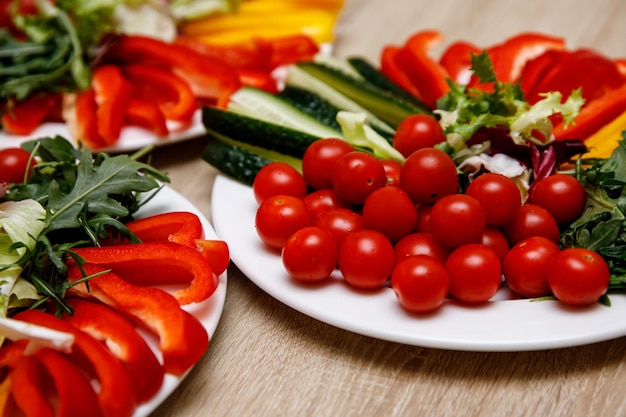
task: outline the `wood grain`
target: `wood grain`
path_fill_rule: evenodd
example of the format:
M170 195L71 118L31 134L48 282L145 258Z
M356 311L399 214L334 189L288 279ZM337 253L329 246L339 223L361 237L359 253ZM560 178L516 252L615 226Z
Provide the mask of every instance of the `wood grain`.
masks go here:
M172 395L153 413L153 417L232 416L435 416L577 417L626 415L626 338L573 348L519 353L480 353L437 350L386 342L355 334L327 325L291 309L267 295L231 265L224 313L207 354ZM622 0L501 0L497 1L477 0L347 0L336 33L335 54L342 57L360 55L377 62L380 50L386 44L400 44L413 32L423 29L437 29L445 36L445 44L458 40L467 40L479 46L491 45L522 31L537 31L565 37L570 48L593 47L611 57L626 57L626 3ZM170 174L173 187L194 203L210 218L211 188L217 171L200 158L205 141L200 139L157 149L153 163Z

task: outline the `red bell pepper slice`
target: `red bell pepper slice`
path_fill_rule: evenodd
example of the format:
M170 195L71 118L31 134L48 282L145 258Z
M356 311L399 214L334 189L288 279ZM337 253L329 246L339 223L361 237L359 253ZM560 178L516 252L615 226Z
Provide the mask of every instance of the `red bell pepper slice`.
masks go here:
M447 80L449 76L444 68L435 60L428 55L429 49L442 41L442 37L440 33L436 31L421 31L411 36L397 54L396 59L397 65L407 76L412 83L419 91L424 103L433 108L436 106L436 101L443 96L449 91L449 86Z
M528 93L527 98L532 104L541 98L539 94L554 91L560 91L566 98L575 89L582 88L582 94L588 103L604 95L609 91L619 87L624 83L624 79L617 68L614 62L595 51L588 49L580 49L573 51L561 51L556 62L553 61L551 67L534 86Z
M200 360L205 353L209 343L209 337L205 329L196 317L181 308L177 300L171 295L162 289L135 285L123 279L112 271L89 279L89 288L84 282L75 284L68 290L69 294L85 298L94 298L130 317L139 325L156 335L159 339L159 348L162 354L163 364L166 372L178 375L182 375ZM100 274L109 270L106 266L87 263L82 266L83 271L88 275ZM71 262L68 266L68 277L71 283L83 278L83 274L78 266Z
M93 87L86 90L71 94L65 94L63 98L64 103L63 117L71 136L78 142L85 144L88 148L97 149L107 146L98 129L96 95Z
M527 62L541 55L545 52L551 50L565 50L565 39L538 33L521 33L508 39L504 42L487 49L487 51L492 61L494 71L498 80L505 83L513 83L518 81L521 75L523 69Z
M47 400L55 395L49 378L44 367L34 355L24 355L18 360L10 374L11 382L11 394L17 406L23 413L26 417L55 417L55 412L52 404Z
M130 64L122 66L122 71L124 75L133 85L133 96L144 101L152 101L156 102L167 120L173 120L185 123L189 123L198 107L195 97L189 85L172 71L149 65L141 64Z
M98 397L92 386L90 381L79 367L64 355L50 348L44 348L35 353L35 357L42 363L48 373L52 378L58 399L57 416L71 417L75 417L94 416L92 417L104 416L103 412L99 403ZM15 383L21 383L21 381Z
M117 275L132 283L145 286L166 285L186 285L185 287L175 290L172 294L181 305L189 304L202 301L212 295L218 284L218 279L206 257L195 248L171 242L148 242L139 244L130 244L96 247L76 248L72 250L87 262L111 268Z
M617 69L624 78L626 82L626 58L620 58L614 60Z
M412 82L404 71L399 66L397 62L397 57L401 47L392 45L388 45L383 48L380 59L381 65L381 71L391 80L396 84L415 97L422 100L421 94L418 88Z
M212 44L201 41L194 37L179 35L174 42L199 53L225 62L238 70L242 69L262 71L271 71L272 67L272 49L269 41L257 41L225 46Z
M204 239L204 230L201 222L198 216L191 212L179 211L162 213L130 221L124 225L143 242L173 242L185 245L191 247L195 247L195 239Z
M6 110L1 119L1 123L3 128L7 133L15 135L27 135L33 132L36 128L40 126L43 122L55 109L61 105L61 95L54 93L41 93L30 96L24 100L18 102L13 106Z
M81 368L88 374L94 373L99 385L97 396L100 407L104 416L109 417L117 417L132 416L137 405L136 393L134 383L130 373L123 363L118 360L104 345L86 333L67 323L53 315L37 310L26 310L15 315L14 319L20 320L68 333L74 334L75 339L72 353L68 356L74 363L81 364Z
M163 138L169 135L169 129L164 115L160 108L156 103L149 101L145 101L132 97L126 116L126 120L128 124L141 127L153 132L158 137Z
M152 398L159 390L162 384L164 376L164 369L158 359L143 338L137 332L134 325L126 318L105 305L77 298L67 298L67 303L73 307L73 315L63 315L62 319L96 339L104 343L115 356L127 366L135 382L138 402L144 402Z
M442 55L439 62L441 66L445 69L451 79L457 83L463 85L467 85L471 79L472 75L471 64L471 55L480 53L480 48L470 43L462 41L457 41L448 46Z
M95 92L97 128L100 136L108 146L115 144L119 139L131 98L131 84L123 77L119 67L112 65L103 65L97 67L93 70L92 81L93 90Z
M238 75L233 67L222 60L203 55L189 48L176 44L145 36L126 36L122 35L112 43L102 58L106 61L118 62L127 64L132 63L142 63L148 65L154 65L172 70L188 83L196 97L204 99L210 99L220 103L226 103L229 96L241 86Z
M230 262L230 253L226 242L219 240L205 240L203 227L198 216L190 212L167 212L128 222L124 225L143 242L175 242L196 249L207 258L214 273L219 276L226 270Z
M621 86L608 92L604 95L584 105L577 117L575 118L574 123L566 127L561 123L554 127L553 132L557 140L574 139L580 139L585 140L598 130L612 121L626 110L626 83Z
M562 51L550 50L527 62L522 71L519 82L526 99L529 103L533 104L541 98L541 97L536 90L538 85L557 64L562 54Z
M271 61L270 65L272 69L282 66L292 64L301 61L311 60L319 51L319 47L315 41L309 36L302 34L293 34L295 35L281 37L270 40L264 40L256 39L258 49L261 42L268 42L271 50Z
M270 93L275 94L279 92L278 84L276 80L269 71L267 72L241 69L237 71L241 81L242 85L246 86L255 87Z

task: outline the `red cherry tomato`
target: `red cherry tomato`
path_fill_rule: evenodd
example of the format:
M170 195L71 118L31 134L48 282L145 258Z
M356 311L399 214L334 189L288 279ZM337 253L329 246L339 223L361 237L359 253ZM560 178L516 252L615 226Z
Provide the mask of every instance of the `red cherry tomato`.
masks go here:
M266 198L258 207L255 218L255 224L257 233L263 242L269 246L276 249L281 249L284 244L291 235L301 228L312 225L314 220L311 212L302 199L296 197L285 195L279 195Z
M573 176L566 174L554 174L541 179L532 185L529 198L531 203L536 204L548 210L558 224L562 224L570 222L578 218L584 210L586 205L586 193L582 184Z
M439 149L433 148L422 148L411 154L405 161L402 167L400 178L402 188L416 204L432 204L445 195L453 194L459 192L459 185L456 165L449 155Z
M554 257L560 250L556 243L544 237L536 236L524 240L518 243L510 249L504 259L503 266L503 271L506 282L512 291L521 296L526 297L539 297L549 295L551 291L548 282L548 269Z
M283 247L281 254L282 263L291 277L299 281L306 282L319 282L329 277L336 267L338 259L338 246L336 241L331 234L319 227L313 226L308 226L297 231L288 238Z
M405 157L407 157L417 150L422 148L431 147L446 140L443 131L438 121L431 116L423 114L414 114L405 118L397 127L392 143L395 148Z
M557 243L560 238L560 232L557 223L549 212L542 207L535 204L528 203L521 206L512 222L501 227L511 246L527 238L535 236L543 236Z
M23 149L19 148L8 148L0 150L0 181L5 181L8 183L22 183L25 178L25 174L29 168L30 153ZM30 162L30 169L36 165L36 161L33 158Z
M400 187L400 176L402 165L396 161L385 159L381 160L381 162L385 171L386 175L386 186L395 186Z
M500 261L496 253L491 249L479 243L474 243L461 246L453 251L449 256L445 264L445 266L450 278L450 292L453 297L465 303L476 304L486 302L494 296L500 287L502 274Z
M509 246L508 242L506 238L500 229L492 225L488 224L485 229L481 237L481 243L490 248L496 253L501 261L502 262L505 256L509 250Z
M395 261L398 263L408 257L423 255L429 256L435 259L441 263L444 263L450 253L450 249L437 240L430 233L424 233L418 232L416 233L412 233L399 240L394 246Z
M598 301L601 296L607 291L610 279L610 270L605 260L597 252L583 248L567 248L556 254L548 270L548 282L554 296L561 301L568 304L578 306L588 305Z
M366 229L352 233L344 238L339 248L339 268L345 280L352 286L363 289L373 289L378 288L384 284L390 277L394 266L394 253L392 244L384 235L376 231Z
M412 312L419 313L425 313L433 311L442 305L448 294L449 288L449 278L448 273L443 265L432 257L422 255L418 255L403 260L394 267L391 277L391 286L395 293L401 305L406 309Z
M445 245L452 248L456 247L469 243L479 243L486 226L486 216L485 211L481 204L475 198L465 194L451 194L443 197L433 205L430 215L430 232L434 237Z
M347 153L355 150L354 147L344 140L336 138L326 138L313 142L306 150L302 159L302 169L303 175L307 183L314 189L318 189L331 188L331 173L338 158Z
M470 183L465 193L477 199L485 209L488 223L494 225L499 226L512 222L522 203L520 191L514 182L509 178L503 175L495 173L486 173L479 176Z
M412 201L402 189L394 186L388 186L377 189L368 196L364 203L362 213L366 228L379 231L385 235L390 241L395 242L413 231L415 227L417 219L417 211Z
M302 198L307 194L307 185L302 174L290 165L284 162L272 162L262 167L256 175L253 184L253 190L256 200L259 204L264 200L269 197L277 195L290 195L295 197Z
M341 198L331 189L319 189L321 190L316 190L306 195L303 199L313 214L315 219L318 217L329 209L338 208L352 209L352 204Z
M332 171L331 177L332 189L342 198L354 204L362 204L369 195L375 190L386 185L386 174L383 166L380 161L373 156L363 152L358 151L354 151L341 156L337 161Z
M316 219L315 225L330 233L336 240L340 245L344 238L353 232L365 229L363 217L359 214L351 210L343 208L335 208L325 212Z

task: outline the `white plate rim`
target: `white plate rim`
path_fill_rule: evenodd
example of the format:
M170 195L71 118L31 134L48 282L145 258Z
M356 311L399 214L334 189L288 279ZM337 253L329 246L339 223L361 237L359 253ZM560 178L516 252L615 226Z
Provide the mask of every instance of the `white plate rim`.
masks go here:
M197 207L168 185L164 185L159 192L136 213L135 217L140 218L161 213L180 211L192 212L198 216L202 224L207 239L218 239L217 235L214 229L206 217ZM211 341L213 338L222 314L226 296L227 278L227 271L219 276L218 287L209 298L202 302L182 307L197 317L208 333ZM147 417L155 410L171 395L191 370L180 376L166 374L161 387L155 396L148 401L139 405L135 411L132 417Z
M584 345L626 336L626 295L611 294L611 308L598 303L584 308L573 308L556 301L509 300L503 290L492 301L480 306L468 306L450 301L433 313L421 316L411 315L401 308L392 290L387 288L365 293L351 288L338 277L325 284L316 284L314 288L292 281L282 267L279 253L266 248L255 233L254 216L257 205L250 187L221 174L216 177L212 192L212 215L214 228L219 237L228 243L232 261L254 284L279 301L304 314L323 322L358 334L392 342L424 347L451 350L497 352L512 352L554 349Z
M125 126L122 130L119 140L113 145L109 147L100 148L93 150L98 152L119 153L132 152L152 145L158 147L189 140L207 134L202 121L202 110L198 109L194 114L189 125L182 126L179 122L168 121L167 125L170 130L170 134L165 137L158 137L152 132L144 128L133 126ZM0 130L0 150L12 147L18 147L23 143L27 141L44 137L50 137L61 136L69 140L74 146L78 146L77 141L71 135L65 123L51 122L40 124L34 131L27 135L12 135Z

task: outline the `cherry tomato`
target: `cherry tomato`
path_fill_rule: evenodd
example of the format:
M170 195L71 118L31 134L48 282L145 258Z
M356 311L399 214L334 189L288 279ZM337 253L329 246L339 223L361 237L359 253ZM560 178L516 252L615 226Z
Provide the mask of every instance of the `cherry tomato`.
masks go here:
M363 217L359 214L351 210L343 208L335 208L325 212L316 219L315 225L330 233L336 240L340 245L344 238L353 232L365 229Z
M295 197L302 198L307 194L307 185L302 174L290 165L284 162L272 162L262 167L256 175L253 182L253 191L256 200L259 204L268 197L276 195L290 195Z
M336 162L331 175L332 189L342 198L354 204L362 204L369 195L375 190L386 185L386 174L383 166L380 161L373 156L363 152L358 151L354 151L343 155Z
M283 247L281 254L282 263L291 277L299 281L306 282L319 282L329 277L336 267L338 259L338 246L336 241L331 234L319 227L313 226L309 226L298 230L288 238Z
M347 153L355 150L354 147L344 140L336 138L324 138L316 141L309 145L304 154L302 160L302 167L303 175L307 183L314 189L318 189L331 188L331 173L338 158Z
M393 186L388 186L377 189L368 196L364 203L362 213L366 228L376 230L384 234L390 241L395 242L413 231L415 227L417 219L417 211L412 201L408 196L401 188Z
M269 246L276 249L281 249L284 244L290 236L298 230L304 227L313 225L313 215L302 199L296 197L285 195L279 195L266 198L258 207L255 218L255 224L257 233L263 242Z
M560 238L560 232L557 223L549 212L542 207L535 204L528 203L521 206L512 222L501 227L511 246L527 238L535 236L543 236L557 243Z
M396 161L385 159L381 160L381 162L385 171L386 175L386 186L395 186L400 187L400 176L402 165Z
M479 243L471 243L459 247L452 252L446 261L445 266L450 278L450 292L453 297L465 303L476 304L485 302L492 298L497 292L501 283L501 263L496 253L491 249Z
M26 171L29 169L29 165L30 153L23 149L19 148L8 148L0 150L0 181L4 180L8 183L22 183L24 180ZM30 163L30 168L34 167L37 162L33 159Z
M531 203L544 207L554 218L558 224L562 224L570 222L578 218L582 213L586 206L586 193L582 184L573 176L566 174L554 174L541 179L532 185L529 199Z
M610 279L610 270L605 260L597 252L583 248L566 248L555 255L548 271L548 282L554 296L561 301L570 305L581 306L588 305L598 301L601 296L607 291Z
M338 208L352 209L352 204L341 198L331 189L319 189L321 190L316 190L306 195L303 199L313 214L315 219L318 217L329 209Z
M481 237L481 243L490 248L496 253L501 261L502 262L505 256L509 250L509 246L508 242L506 238L500 229L492 225L488 224L485 229Z
M395 293L401 305L406 309L412 312L419 313L425 313L433 311L442 305L448 294L450 282L447 270L441 263L431 257L423 255L418 255L403 260L394 267L391 277L391 286Z
M392 143L395 148L405 157L407 157L417 150L422 148L431 147L446 140L443 131L438 121L431 116L423 114L414 114L405 118L397 127Z
M443 197L433 205L430 215L430 231L434 237L445 245L454 248L469 243L479 243L486 226L486 216L485 211L481 204L474 197L464 194L451 194Z
M499 226L512 222L522 203L520 191L513 180L501 174L493 173L485 173L475 178L469 185L465 193L477 199L485 209L488 223L494 225Z
M377 231L364 229L366 230L357 231L345 237L339 247L339 268L345 280L352 286L363 289L374 289L380 287L390 278L394 265L394 253L392 244L384 235Z
M557 244L550 240L544 237L536 236L524 240L518 243L510 249L504 259L503 266L503 271L506 282L512 291L521 296L526 297L539 297L549 295L551 291L548 282L548 269L554 257L560 250Z
M433 148L422 148L411 154L404 162L400 175L401 187L410 197L415 204L432 204L445 195L453 194L459 192L459 185L456 165L449 155L439 149Z
M416 233L412 233L399 240L394 246L395 263L398 263L408 257L423 255L429 256L435 259L441 263L444 263L450 253L450 249L434 238L431 234L427 233L418 232Z

